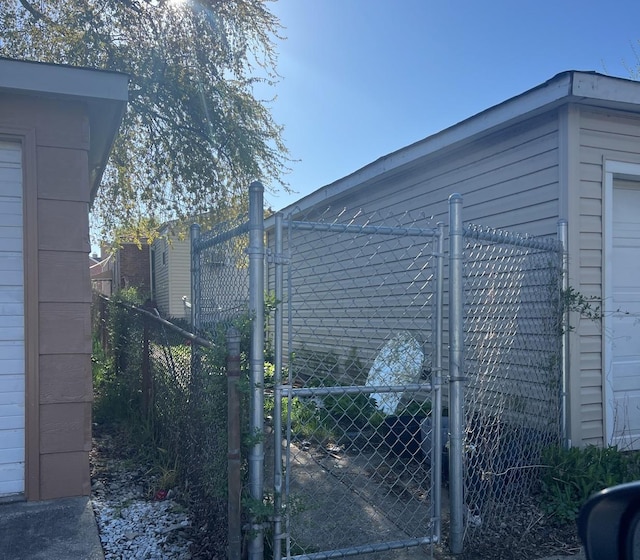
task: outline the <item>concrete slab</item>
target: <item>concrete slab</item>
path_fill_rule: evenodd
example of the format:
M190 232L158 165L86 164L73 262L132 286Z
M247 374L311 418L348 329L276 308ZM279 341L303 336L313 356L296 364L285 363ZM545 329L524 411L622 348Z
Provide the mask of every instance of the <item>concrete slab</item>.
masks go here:
M68 560L72 558L76 560L105 560L100 541L97 526L91 504L87 497L79 497L39 502L16 502L0 504L0 560Z

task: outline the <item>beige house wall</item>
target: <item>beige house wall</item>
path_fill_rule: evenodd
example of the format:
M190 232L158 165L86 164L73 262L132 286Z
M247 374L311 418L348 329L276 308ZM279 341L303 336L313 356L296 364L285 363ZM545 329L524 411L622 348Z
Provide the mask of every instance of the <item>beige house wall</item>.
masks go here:
M85 107L81 103L7 94L0 94L0 135L3 139L21 142L23 149L25 236L24 249L25 275L26 385L26 499L35 500L90 494L89 453L91 445L91 368L90 283L86 261L89 250L88 207L90 192L88 167L89 125Z
M576 225L573 242L577 250L573 251L570 266L570 282L577 290L598 302L603 299L604 253L604 164L608 160L640 164L640 117L636 114L613 110L583 107L579 109L578 148L578 180L569 195L575 197L573 220ZM605 441L605 374L603 360L603 347L606 335L601 323L582 317L573 317L576 328L572 336L571 354L573 387L572 396L574 424L573 438L580 443L602 445Z

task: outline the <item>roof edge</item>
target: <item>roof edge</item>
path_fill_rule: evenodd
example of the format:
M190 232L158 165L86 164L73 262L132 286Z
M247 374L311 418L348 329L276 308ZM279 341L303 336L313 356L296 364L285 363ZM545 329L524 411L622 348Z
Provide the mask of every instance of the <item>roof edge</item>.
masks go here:
M468 140L479 135L572 101L587 101L602 100L608 103L628 103L640 105L640 84L631 80L608 76L591 71L568 70L560 73L543 83L472 116L437 133L383 156L348 175L322 187L297 201L283 208L283 212L302 212L311 207L334 198L384 173L397 169L410 162Z

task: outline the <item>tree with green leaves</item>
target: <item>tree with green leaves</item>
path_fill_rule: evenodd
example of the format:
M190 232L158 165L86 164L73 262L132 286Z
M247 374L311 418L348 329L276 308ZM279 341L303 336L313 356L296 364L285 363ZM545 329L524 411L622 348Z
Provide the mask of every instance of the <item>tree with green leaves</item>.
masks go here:
M131 78L128 108L92 211L92 223L103 237L112 238L115 230L153 218L160 221L204 213L234 213L246 204L246 187L257 178L272 188L287 188L283 178L289 159L281 137L281 128L274 122L265 102L257 99L254 89L258 83L274 84L277 79L275 42L279 37L280 23L261 0L18 0L3 0L0 4L0 56L128 72Z

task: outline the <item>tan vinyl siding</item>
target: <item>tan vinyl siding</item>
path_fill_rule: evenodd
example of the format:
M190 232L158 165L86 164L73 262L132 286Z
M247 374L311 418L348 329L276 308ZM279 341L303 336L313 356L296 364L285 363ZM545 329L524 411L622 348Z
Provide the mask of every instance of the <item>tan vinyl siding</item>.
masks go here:
M165 315L169 315L169 265L168 244L165 238L161 237L153 242L153 247L155 278L153 279L156 304L160 312ZM164 254L165 263L163 265L163 254Z
M371 185L367 185L365 192L340 201L340 207L352 208L363 207L367 211L377 208L384 208L387 215L400 215L408 210L423 210L427 216L434 215L434 221L447 221L447 198L455 191L464 195L465 219L496 227L513 228L539 235L556 233L557 209L558 160L557 145L558 141L556 117L548 115L522 125L495 133L445 154L437 153L418 162L413 162L410 169L391 177L383 176Z
M602 276L603 246L603 202L602 198L604 177L603 162L608 159L633 163L640 163L639 147L640 143L640 119L631 115L610 111L582 108L580 114L580 183L576 193L579 198L579 217L571 217L579 220L579 251L571 253L578 256L577 273L571 284L585 295L600 299L603 294ZM604 443L603 422L604 415L603 404L602 337L601 326L588 319L581 319L574 338L579 347L577 368L572 367L572 375L580 375L579 405L582 422L581 442L585 444L600 444Z
M190 311L186 310L182 299L185 295L190 302L191 297L190 290L190 240L181 240L176 237L166 240L166 229L162 237L154 241L153 245L155 274L154 285L156 304L161 313L166 316L184 318L190 318Z
M173 238L169 246L169 266L168 270L169 286L169 313L172 317L189 318L191 313L185 307L182 299L185 295L190 302L191 299L190 264L190 241Z
M407 225L426 228L435 226L438 221L448 222L448 196L457 191L464 196L464 221L540 235L556 235L559 211L558 192L558 135L557 114L553 112L451 149L431 155L353 189L345 196L329 201L326 206L320 206L295 219L316 220L321 215L328 221L349 222L359 211L361 216L356 222L390 226ZM422 285L428 284L429 270L420 271L431 251L426 240L400 238L387 243L382 236L376 236L367 247L353 236L318 234L311 242L307 233L294 232L294 243L308 242L310 253L301 259L298 247L292 247L292 268L297 291L294 302L296 337L294 352L302 347L336 352L341 361L355 348L366 369L370 367L375 351L391 333L406 329L430 336L431 322L428 298L431 288L423 292Z

